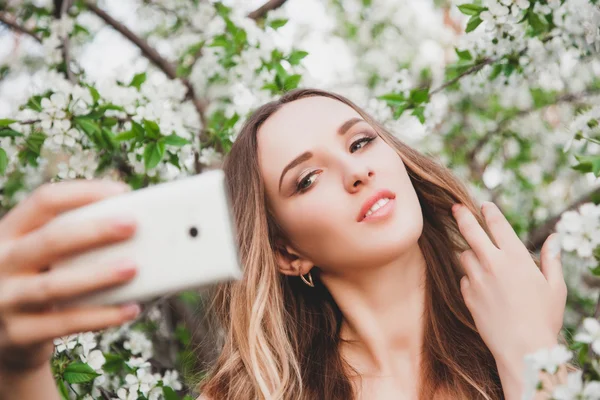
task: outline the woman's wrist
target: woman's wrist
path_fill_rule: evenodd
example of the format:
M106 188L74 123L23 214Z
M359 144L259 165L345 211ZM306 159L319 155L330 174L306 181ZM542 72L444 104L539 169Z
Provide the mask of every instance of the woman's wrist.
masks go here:
M525 356L532 354L542 349L550 349L555 347L558 343L557 337L537 337L537 340L533 343L525 345L521 348L513 348L498 354L494 354L498 371L502 384L506 400L521 400L525 382Z

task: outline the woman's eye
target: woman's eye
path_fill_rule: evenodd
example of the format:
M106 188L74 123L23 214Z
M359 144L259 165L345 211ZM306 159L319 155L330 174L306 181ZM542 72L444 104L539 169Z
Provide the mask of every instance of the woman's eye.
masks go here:
M352 150L356 144L361 143L365 143L365 144L359 147L359 149L364 147L368 143L375 139L375 137L363 137L363 138L356 140L358 141L353 142L351 146L350 147L350 151L353 152Z
M313 177L317 175L314 173L312 173L308 175L297 184L297 191L302 192L306 190L311 186L309 184L307 187L306 183L308 182L312 182L311 183L315 180L311 180L312 176Z

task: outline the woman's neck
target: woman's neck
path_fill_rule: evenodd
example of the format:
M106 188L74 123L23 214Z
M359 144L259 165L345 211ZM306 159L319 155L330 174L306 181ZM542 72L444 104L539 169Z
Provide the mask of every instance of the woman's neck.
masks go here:
M401 376L408 379L416 379L420 357L422 337L422 319L424 304L425 260L419 246L415 244L414 248L389 264L362 269L349 276L331 276L323 274L321 278L343 314L343 319L340 336L343 341L340 347L340 352L346 361L363 376Z

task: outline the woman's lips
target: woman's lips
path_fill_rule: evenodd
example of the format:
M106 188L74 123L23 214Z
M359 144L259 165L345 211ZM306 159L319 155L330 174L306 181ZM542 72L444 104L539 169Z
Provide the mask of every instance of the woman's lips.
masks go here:
M374 212L362 219L360 222L365 222L382 220L387 218L394 212L395 208L396 200L391 198L386 204Z
M387 189L379 189L372 195L368 198L366 200L363 204L357 216L357 222L361 222L364 218L364 217L374 204L375 204L380 200L386 198L391 200L395 199L396 195L391 190Z

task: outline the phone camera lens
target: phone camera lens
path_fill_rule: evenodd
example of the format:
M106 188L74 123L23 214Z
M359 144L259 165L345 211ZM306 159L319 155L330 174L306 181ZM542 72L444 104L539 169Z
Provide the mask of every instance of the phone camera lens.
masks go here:
M189 233L192 237L196 237L198 234L198 229L195 227L191 227L189 231Z

